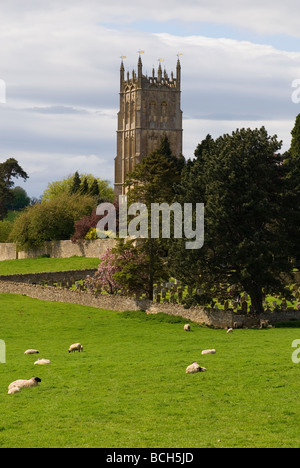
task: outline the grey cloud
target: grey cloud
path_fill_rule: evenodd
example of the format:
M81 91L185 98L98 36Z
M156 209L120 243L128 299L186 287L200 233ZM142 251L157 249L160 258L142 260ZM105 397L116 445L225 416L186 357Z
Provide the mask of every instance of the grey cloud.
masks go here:
M85 114L89 113L84 109L80 109L66 106L50 106L46 107L34 107L25 109L25 111L32 112L33 112L44 114Z
M294 33L294 26L299 9L298 3L288 0L283 4L273 0L268 15L258 17L268 3L254 0L242 6L240 0L202 2L193 0L182 2L178 0L160 2L153 0L145 6L133 0L128 2L113 0L109 2L68 0L47 2L29 0L22 4L16 0L12 0L0 6L0 39L3 45L0 51L0 77L7 83L7 105L0 105L0 129L1 155L15 156L30 176L25 188L36 196L40 195L49 181L61 178L73 171L77 164L98 176L112 180L116 143L117 114L119 102L119 79L120 55L128 55L124 65L130 73L137 63L139 47L144 49L143 70L150 74L159 56L164 57L167 71L175 70L178 51L182 52L182 107L184 119L184 155L190 157L198 143L211 131L216 137L227 129L233 130L240 124L264 122L279 133L283 127L283 137L287 142L295 117L300 109L291 102L291 82L300 76L300 54L279 51L271 47L238 41L197 36L180 37L168 34L151 34L124 27L124 23L148 18L163 21L174 18L190 21L230 22L246 28L246 17L249 12L248 24L257 28L276 31L279 17L284 28L290 26L290 34ZM105 27L103 21L120 21L120 28ZM297 8L290 12L288 6ZM93 159L86 155L97 155Z

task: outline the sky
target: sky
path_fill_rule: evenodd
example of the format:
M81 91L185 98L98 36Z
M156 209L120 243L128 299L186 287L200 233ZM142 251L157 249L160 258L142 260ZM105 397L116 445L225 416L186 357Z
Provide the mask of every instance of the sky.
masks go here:
M264 125L271 136L276 134L282 142L282 152L289 148L292 128L300 111L300 99L292 98L300 95L300 35L299 21L300 5L298 0L185 0L126 0L25 0L11 0L0 4L0 163L13 156L30 177L27 181L15 180L15 184L24 187L30 197L40 197L49 183L66 178L76 172L93 174L114 184L114 160L116 153L117 114L119 109L119 73L122 55L126 71L136 70L140 49L145 52L142 56L144 74L150 75L153 67L157 68L160 57L168 74L176 71L177 54L181 53L182 81L181 108L183 112L183 153L186 159L193 158L195 149L208 133L215 138L240 128L258 128Z

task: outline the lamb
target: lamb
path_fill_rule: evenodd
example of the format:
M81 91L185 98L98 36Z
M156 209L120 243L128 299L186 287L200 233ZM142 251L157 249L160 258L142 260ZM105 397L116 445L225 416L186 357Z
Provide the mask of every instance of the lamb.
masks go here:
M36 365L44 365L51 364L51 361L46 359L39 359L33 364Z
M207 369L203 367L200 367L198 363L196 362L194 362L186 368L186 372L187 374L191 374L199 372L205 372Z
M184 327L185 332L186 331L190 331L191 329L190 324L185 324Z
M40 381L42 380L38 377L32 377L31 379L27 380L22 380L24 379L17 380L11 383L8 388L8 394L12 394L17 393L23 388L30 388L38 386Z
M79 351L77 352L83 352L83 346L79 343L74 343L76 344L72 344L69 348L69 352L68 350L69 354L71 352Z
M34 349L29 349L25 351L24 354L28 355L35 354L39 354L39 351Z
M216 350L214 349L210 349L206 350L203 350L201 354L204 355L212 354L216 354Z

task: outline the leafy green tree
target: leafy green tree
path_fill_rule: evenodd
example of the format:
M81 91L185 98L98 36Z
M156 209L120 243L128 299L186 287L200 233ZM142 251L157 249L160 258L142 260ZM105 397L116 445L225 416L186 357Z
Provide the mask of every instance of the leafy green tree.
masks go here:
M9 202L7 206L8 210L13 210L18 211L23 209L30 204L30 199L27 194L27 192L21 187L17 186L10 190L12 191L11 192L12 198L10 202Z
M59 197L55 197L52 201L34 205L25 209L14 222L12 231L10 234L10 240L17 243L19 249L27 250L42 246L45 241L60 240L68 240L74 233L74 223L86 215L90 215L94 207L94 198L87 196L71 195L63 194Z
M128 189L128 205L139 202L142 203L148 208L148 228L149 226L148 238L141 241L139 245L140 254L147 258L148 277L147 284L147 293L150 299L153 300L153 289L159 275L164 279L168 279L168 272L166 271L167 259L167 242L161 239L155 239L151 237L151 205L154 203L171 203L175 194L174 189L174 185L180 181L181 172L185 163L183 156L179 158L175 157L171 154L170 146L167 137L163 137L158 149L142 160L142 161L129 176L125 184Z
M203 248L198 250L185 250L185 239L174 242L170 256L173 272L176 277L197 290L207 301L207 294L212 298L222 295L227 286L234 287L236 291L246 291L250 296L254 311L260 314L263 310L263 292L273 292L287 294L282 274L289 274L292 268L287 254L288 242L286 233L281 227L284 211L282 199L283 187L283 177L282 157L278 152L281 146L276 136L270 137L264 127L255 130L247 129L237 130L230 135L225 135L215 140L208 137L198 146L195 160L189 162L183 171L181 181L177 188L178 193L177 198L181 203L205 203L205 240Z
M1 221L0 222L0 243L7 243L9 239L9 236L13 226L12 222L5 220Z
M11 190L14 184L13 179L21 177L24 180L28 179L28 176L18 163L14 158L9 158L4 162L0 164L0 220L6 217L8 210L8 204L13 200L13 195Z
M95 177L91 174L79 174L78 172L74 175L66 178L60 181L56 181L48 184L48 185L42 196L42 202L49 201L64 194L81 193L82 182L80 181L86 179L88 186L87 194L93 196L95 200L96 205L102 201L106 201L111 202L114 200L114 192L113 188L109 186L109 182Z

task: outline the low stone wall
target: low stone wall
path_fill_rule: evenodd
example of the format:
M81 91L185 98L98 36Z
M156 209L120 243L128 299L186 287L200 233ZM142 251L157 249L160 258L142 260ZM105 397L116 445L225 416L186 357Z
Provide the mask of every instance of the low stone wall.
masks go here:
M45 242L43 247L36 249L32 249L27 252L22 251L18 252L16 244L0 243L0 261L9 260L31 258L35 258L48 255L52 258L69 258L73 256L88 257L94 258L98 257L106 251L106 250L114 247L117 242L113 239L97 239L95 240L84 240L74 243L70 240Z
M38 249L33 249L28 252L18 252L18 259L30 258L34 258L45 255L48 255L52 258L69 258L73 256L88 257L98 257L108 249L114 247L116 242L114 239L99 239L95 240L84 240L74 243L70 240L45 242L43 247Z
M88 306L109 310L125 311L130 310L145 310L149 301L136 300L122 296L100 295L97 298L87 291L73 290L62 288L54 288L45 286L28 284L11 282L0 282L0 293L9 293L25 295L34 298L45 301L62 302L78 304Z
M86 269L82 270L75 270L52 272L33 273L27 274L1 275L0 276L0 281L20 283L29 283L33 284L46 283L55 283L68 282L73 284L77 281L84 280L88 275L93 276L97 269Z
M246 327L255 327L259 326L260 319L269 320L271 324L285 320L296 319L300 320L300 312L296 310L290 310L277 313L266 313L259 317L254 317L242 315L238 315L230 311L225 311L206 309L199 307L195 307L187 309L178 304L159 304L143 299L134 299L119 295L112 296L103 294L96 297L89 292L85 291L71 290L63 288L54 288L36 285L12 282L0 282L0 293L10 293L26 295L30 297L45 301L62 302L71 303L94 307L101 309L119 311L130 311L143 310L148 313L162 313L173 315L180 316L199 324L203 324L217 328L222 328L235 327L239 328Z
M17 259L17 251L16 244L2 243L0 243L0 261L11 260L13 260Z

